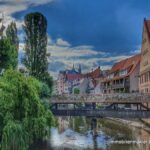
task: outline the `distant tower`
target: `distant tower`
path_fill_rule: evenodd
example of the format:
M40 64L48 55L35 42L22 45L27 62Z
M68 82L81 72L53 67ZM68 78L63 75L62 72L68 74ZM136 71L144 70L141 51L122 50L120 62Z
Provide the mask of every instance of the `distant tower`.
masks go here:
M72 69L74 72L75 70L74 63Z
M78 71L81 75L82 72L80 63L79 65Z
M5 28L4 24L3 26L4 17L3 13L0 13L0 39L3 35L3 32Z

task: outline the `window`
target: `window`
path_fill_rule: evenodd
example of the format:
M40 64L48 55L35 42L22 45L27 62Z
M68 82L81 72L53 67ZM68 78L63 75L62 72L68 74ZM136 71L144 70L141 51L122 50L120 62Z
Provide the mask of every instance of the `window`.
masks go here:
M122 70L119 72L119 76L122 76L127 74L127 70Z
M142 84L142 77L140 75L140 84Z
M149 82L150 80L150 72L148 72L146 73L142 75L141 74L140 80L140 84L147 82Z
M145 93L148 93L148 88L146 88L145 91Z
M142 83L144 83L144 75L142 75Z
M109 75L108 76L109 80L110 79L114 77L114 73L113 73Z
M150 72L148 72L148 77L150 82Z

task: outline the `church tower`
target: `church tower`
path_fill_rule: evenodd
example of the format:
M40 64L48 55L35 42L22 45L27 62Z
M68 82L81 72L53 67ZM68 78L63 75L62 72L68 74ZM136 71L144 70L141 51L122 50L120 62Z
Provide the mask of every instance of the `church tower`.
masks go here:
M80 63L79 65L78 71L81 75L82 72Z
M73 63L72 71L75 71L75 68Z

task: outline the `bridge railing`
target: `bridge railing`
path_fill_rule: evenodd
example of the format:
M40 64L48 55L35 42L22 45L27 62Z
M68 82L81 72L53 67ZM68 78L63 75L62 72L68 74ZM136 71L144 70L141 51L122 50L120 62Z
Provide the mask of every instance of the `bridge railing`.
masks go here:
M51 98L51 100L56 101L78 101L80 100L81 102L88 101L113 101L115 100L120 101L124 100L129 101L134 100L135 102L135 100L140 102L145 100L150 101L150 93L116 93L112 94L101 94L97 95L87 94L77 94L63 95L59 95Z

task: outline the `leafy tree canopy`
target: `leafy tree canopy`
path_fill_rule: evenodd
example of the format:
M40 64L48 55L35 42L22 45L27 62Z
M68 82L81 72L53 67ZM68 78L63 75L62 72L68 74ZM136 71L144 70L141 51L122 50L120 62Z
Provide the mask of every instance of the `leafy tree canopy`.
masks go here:
M1 109L0 116L0 135L1 149L4 150L26 150L28 149L28 145L32 143L34 140L39 139L44 139L48 137L50 132L49 128L55 124L53 116L50 110L47 109L43 104L40 98L42 92L41 86L42 88L41 82L32 77L26 77L22 74L16 71L11 70L7 70L4 74L0 79L0 111Z
M17 30L16 23L15 22L11 22L8 26L6 30L6 35L9 40L10 40L11 44L13 44L16 48L18 51L19 45L19 39L17 35Z
M80 94L80 89L76 88L74 90L74 94Z
M10 40L8 38L4 37L1 39L0 40L0 69L16 68L17 64L17 63L18 59L17 61L18 54L15 46L11 44Z
M45 17L40 13L38 12L34 12L36 13L30 13L25 16L24 22L25 40L25 49L26 53L24 61L25 66L26 66L29 71L29 74L41 80L45 77L45 72L46 74L48 69L47 54L47 21Z

